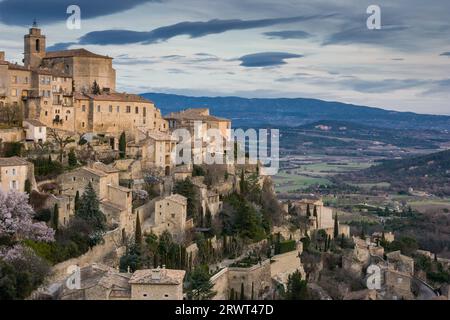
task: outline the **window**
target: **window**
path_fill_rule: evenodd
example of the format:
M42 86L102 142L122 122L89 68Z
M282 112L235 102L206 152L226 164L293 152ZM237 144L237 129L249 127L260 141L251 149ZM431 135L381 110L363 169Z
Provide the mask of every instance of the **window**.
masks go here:
M82 122L82 126L84 129L85 126L85 122Z
M72 179L75 183L76 179L76 178L75 175Z
M16 175L16 170L14 167L12 170L12 174L13 176Z
M35 50L38 52L40 52L40 39L36 39L35 46Z
M111 104L109 107L109 112L112 113L113 111L113 107Z
M99 104L97 107L97 112L101 112L101 107Z
M135 114L139 114L139 107L136 106L135 109Z
M86 106L84 105L82 105L82 112L85 112L86 110Z
M16 76L12 76L12 82L13 84L17 84L18 82L18 77Z
M146 117L147 114L146 109L144 106L143 111L143 117Z
M17 181L13 180L12 182L11 180L11 184L10 188L13 190L17 190L18 189L17 186Z
M126 106L126 113L131 113L131 106Z
M16 97L17 95L17 89L12 89L11 91L11 95L12 97Z
M119 113L120 111L120 106L117 106L116 108L116 112Z
M49 115L48 114L47 110L46 112L45 110L45 116Z

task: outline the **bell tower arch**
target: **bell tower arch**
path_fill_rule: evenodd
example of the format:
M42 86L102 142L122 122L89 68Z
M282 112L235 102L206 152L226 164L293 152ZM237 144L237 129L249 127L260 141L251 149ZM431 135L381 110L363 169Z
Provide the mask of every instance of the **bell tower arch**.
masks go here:
M29 33L24 36L24 65L27 67L35 68L40 66L43 58L45 57L46 51L46 36L41 34L41 29L38 28L36 21L33 24L32 28L29 29Z

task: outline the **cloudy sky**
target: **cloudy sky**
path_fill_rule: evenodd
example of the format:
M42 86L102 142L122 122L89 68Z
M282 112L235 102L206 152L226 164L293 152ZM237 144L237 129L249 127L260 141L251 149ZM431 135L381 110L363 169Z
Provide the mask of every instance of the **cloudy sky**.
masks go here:
M450 0L276 0L13 0L0 0L0 50L6 51L7 60L22 61L23 35L35 17L47 38L47 46L56 49L84 47L92 51L112 56L117 70L119 90L141 93L150 91L194 95L234 95L246 97L305 97L361 104L395 110L439 114L450 114ZM82 30L70 30L66 27L67 7L75 3L81 7ZM368 6L373 4L381 6L382 30L368 30L366 24Z

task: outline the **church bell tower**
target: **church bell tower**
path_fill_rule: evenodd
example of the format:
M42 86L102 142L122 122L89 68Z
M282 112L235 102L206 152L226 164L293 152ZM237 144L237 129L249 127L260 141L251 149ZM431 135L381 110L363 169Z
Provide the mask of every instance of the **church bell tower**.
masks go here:
M24 36L24 63L25 67L35 68L40 66L43 58L45 57L46 51L46 37L41 34L41 29L38 28L36 21L35 21L30 29L28 34Z

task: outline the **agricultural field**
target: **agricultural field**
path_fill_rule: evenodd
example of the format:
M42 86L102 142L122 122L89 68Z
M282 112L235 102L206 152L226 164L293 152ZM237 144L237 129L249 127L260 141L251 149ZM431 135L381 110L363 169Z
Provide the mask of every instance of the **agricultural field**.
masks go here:
M336 163L331 163L319 162L317 163L307 164L301 165L295 168L280 170L279 174L273 177L276 191L282 193L289 193L308 188L313 185L331 185L332 183L329 179L330 176L341 173L364 169L370 167L369 162L350 162L346 163L342 162Z

